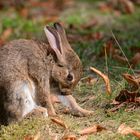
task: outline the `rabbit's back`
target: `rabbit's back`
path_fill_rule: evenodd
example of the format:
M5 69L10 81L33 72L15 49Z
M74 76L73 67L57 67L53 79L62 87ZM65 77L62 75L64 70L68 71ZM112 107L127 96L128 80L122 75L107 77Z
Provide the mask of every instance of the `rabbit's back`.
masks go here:
M3 117L4 116L0 115L0 122L4 121L9 122L13 120L17 120L21 118L30 112L39 105L38 104L38 103L36 95L37 95L36 89L38 89L35 84L34 79L40 81L41 78L42 80L42 74L46 75L47 77L47 73L46 68L47 68L46 63L48 62L47 58L49 53L47 44L43 44L37 41L31 40L19 39L21 40L16 40L12 41L0 48L0 114L3 114L4 114L5 118L10 119L12 120L3 120Z
M17 78L24 79L22 80L26 79L29 73L28 71L29 69L29 63L36 63L36 67L39 67L40 65L45 67L45 64L43 64L44 59L46 58L48 52L47 49L49 49L41 44L40 44L36 41L32 40L18 39L20 40L15 40L10 42L4 46L0 48L0 85L5 83L6 82L15 81Z

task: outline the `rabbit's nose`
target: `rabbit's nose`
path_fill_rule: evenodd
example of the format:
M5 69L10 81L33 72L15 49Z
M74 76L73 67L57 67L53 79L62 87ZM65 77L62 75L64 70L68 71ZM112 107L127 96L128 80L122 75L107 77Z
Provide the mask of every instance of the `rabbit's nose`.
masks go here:
M70 81L74 80L73 79L73 75L69 73L67 76L67 80Z

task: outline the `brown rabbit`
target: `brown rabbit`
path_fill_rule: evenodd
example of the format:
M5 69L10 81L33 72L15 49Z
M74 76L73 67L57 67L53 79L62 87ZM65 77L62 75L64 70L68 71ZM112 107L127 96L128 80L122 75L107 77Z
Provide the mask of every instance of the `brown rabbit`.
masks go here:
M71 108L76 108L83 116L89 113L88 111L79 109L78 107L75 107L76 102L71 100L72 96L71 95L65 96L70 93L80 79L82 72L82 66L80 61L77 55L72 49L69 44L66 38L65 31L59 23L55 23L53 27L46 26L44 29L50 45L42 43L38 41L32 40L27 40L23 39L15 40L0 48L0 97L1 95L0 102L0 106L1 118L5 122L9 123L13 121L17 121L22 119L25 116L40 106L47 108L49 115L56 115L54 108L52 104L50 91L54 86L58 87L55 93L61 102L66 105L63 100L73 105L67 105L73 107ZM58 95L60 94L66 94L64 95ZM64 100L62 98L64 96Z

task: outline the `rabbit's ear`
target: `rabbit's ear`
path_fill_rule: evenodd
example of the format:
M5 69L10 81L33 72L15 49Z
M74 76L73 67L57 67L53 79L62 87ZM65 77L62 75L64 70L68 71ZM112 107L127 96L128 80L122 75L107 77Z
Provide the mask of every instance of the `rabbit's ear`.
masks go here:
M47 26L44 28L44 30L46 35L51 48L55 51L56 55L60 57L62 55L61 44L61 40L59 34L55 31L56 30L51 27Z
M66 48L71 48L71 47L67 39L66 34L64 29L60 23L54 23L54 28L56 29L60 36L62 41L62 47L65 49ZM65 48L64 48L64 47L65 47Z

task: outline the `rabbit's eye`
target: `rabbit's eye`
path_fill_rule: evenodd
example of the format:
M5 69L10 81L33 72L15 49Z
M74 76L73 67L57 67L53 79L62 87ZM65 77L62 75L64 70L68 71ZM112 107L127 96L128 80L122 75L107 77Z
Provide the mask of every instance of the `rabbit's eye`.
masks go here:
M59 67L65 67L61 64L58 64Z

